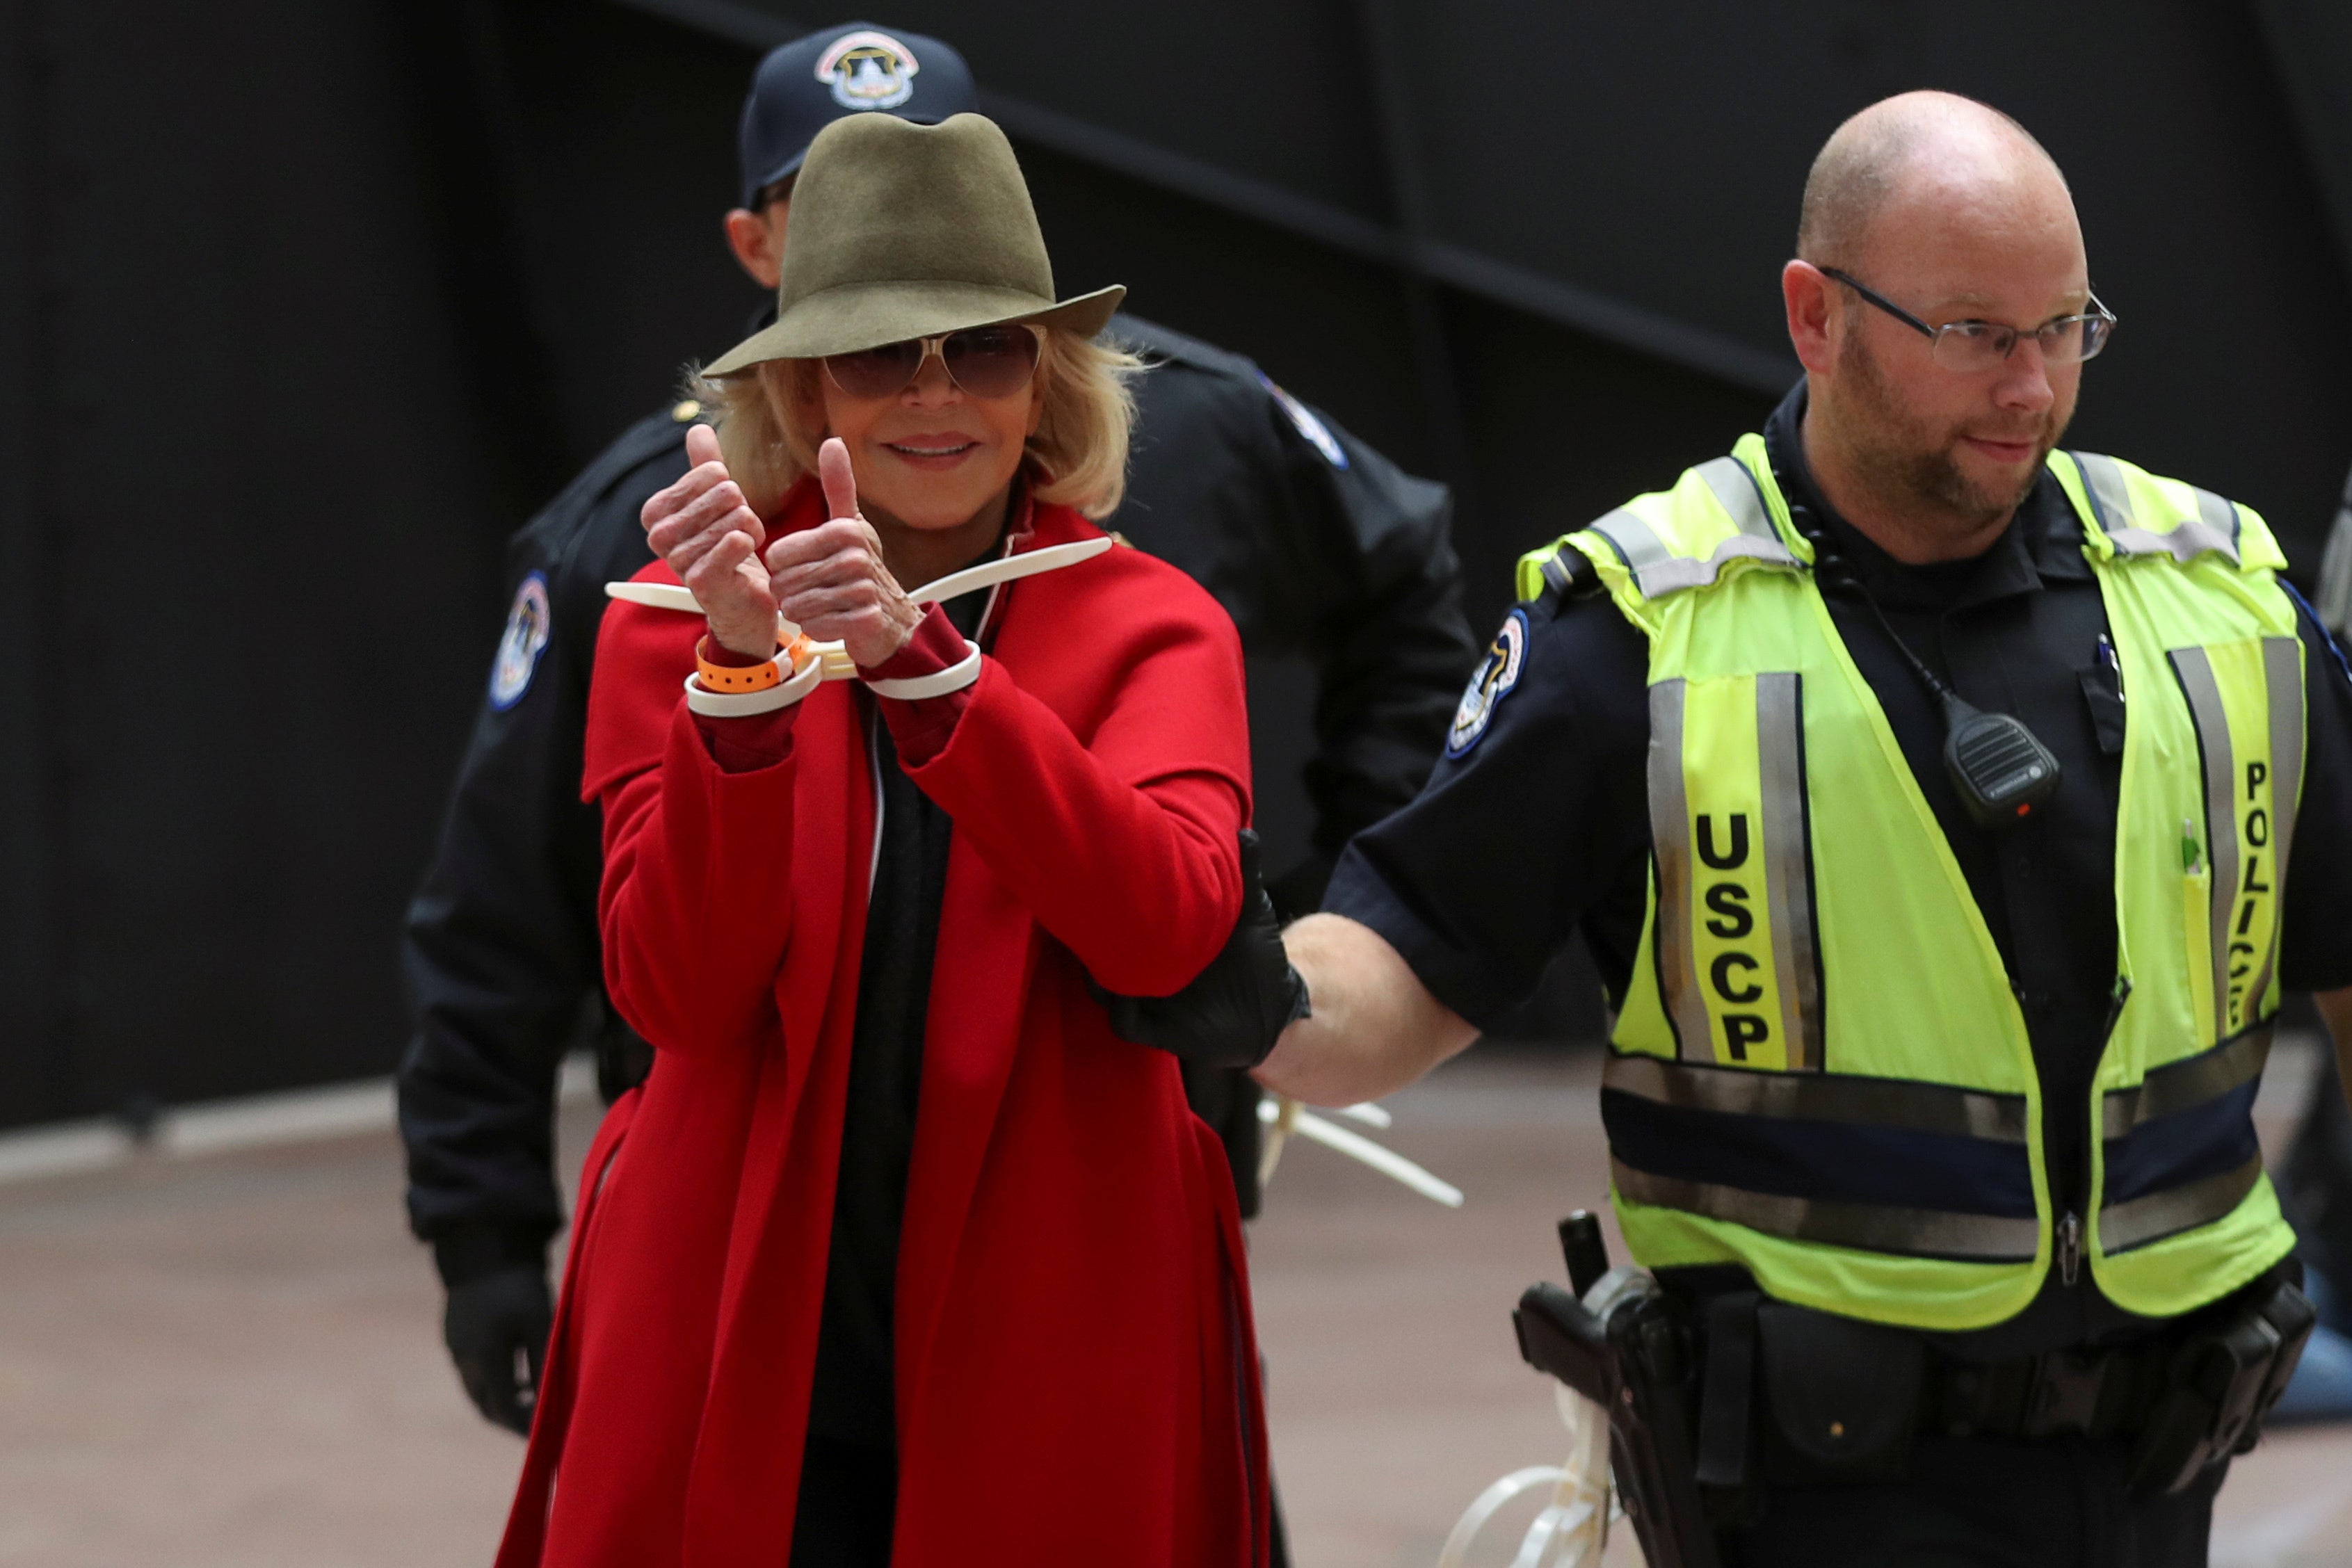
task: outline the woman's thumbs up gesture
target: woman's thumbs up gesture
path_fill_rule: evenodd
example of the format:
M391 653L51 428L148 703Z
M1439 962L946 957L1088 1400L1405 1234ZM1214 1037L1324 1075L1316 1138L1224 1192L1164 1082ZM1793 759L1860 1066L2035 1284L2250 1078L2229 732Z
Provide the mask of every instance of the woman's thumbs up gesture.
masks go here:
M835 437L822 443L818 465L830 519L816 528L785 535L766 548L769 588L777 609L813 639L842 642L854 663L869 670L887 662L909 640L923 615L886 567L879 536L859 512L851 459L843 442Z
M727 649L747 657L764 658L775 652L777 606L768 573L756 556L767 532L721 462L718 437L709 426L696 424L686 433L690 470L676 483L650 497L640 516L652 549L664 559L705 610L712 639Z
M640 516L652 549L663 557L704 609L713 640L738 654L762 659L774 652L779 612L817 641L839 641L860 667L878 667L905 644L922 617L884 564L880 539L858 510L852 464L843 442L828 438L820 450L820 474L830 519L816 528L782 537L759 556L768 532L726 470L715 432L698 424L688 431L688 474L648 500Z

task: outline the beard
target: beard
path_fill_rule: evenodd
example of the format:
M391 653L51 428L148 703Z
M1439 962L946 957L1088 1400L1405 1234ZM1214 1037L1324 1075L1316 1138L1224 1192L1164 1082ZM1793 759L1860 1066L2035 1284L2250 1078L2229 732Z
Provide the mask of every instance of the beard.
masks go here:
M1875 493L1909 509L1921 508L1962 519L1972 526L1987 526L2013 511L2030 495L2073 413L2053 403L2032 432L2000 431L1998 440L2033 439L2036 458L2015 483L1973 479L1961 465L1958 454L1969 431L1959 423L1939 429L1905 404L1858 334L1852 334L1840 348L1839 376L1852 418L1845 421L1850 456L1859 478Z

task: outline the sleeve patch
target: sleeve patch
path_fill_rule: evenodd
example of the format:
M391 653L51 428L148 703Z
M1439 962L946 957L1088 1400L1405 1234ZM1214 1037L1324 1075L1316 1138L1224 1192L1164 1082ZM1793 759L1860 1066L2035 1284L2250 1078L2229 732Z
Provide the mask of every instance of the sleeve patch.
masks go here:
M518 588L494 659L488 695L492 709L502 712L511 708L526 693L551 635L551 613L545 573L535 570L527 575Z
M1523 672L1528 639L1528 620L1523 608L1511 610L1464 693L1448 731L1445 756L1458 759L1475 747L1486 734L1502 700L1516 687Z
M1318 450L1333 467L1343 470L1350 466L1346 452L1330 431L1309 408L1275 382L1261 371L1257 378L1304 438Z

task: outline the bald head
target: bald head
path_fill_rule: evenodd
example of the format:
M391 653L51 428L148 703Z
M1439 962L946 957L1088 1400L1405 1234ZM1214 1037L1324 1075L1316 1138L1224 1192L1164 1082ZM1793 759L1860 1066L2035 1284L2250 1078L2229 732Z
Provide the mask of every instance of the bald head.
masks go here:
M1990 546L2032 486L2074 412L2082 361L2040 337L2039 329L2081 313L2092 300L2080 226L2064 180L2049 156L2018 123L1980 103L1948 94L1916 91L1875 103L1840 126L1817 157L1806 187L1798 256L1781 269L1790 340L1806 370L1809 397L1802 430L1806 454L1831 505L1890 552L1909 562L1964 559ZM1982 329L2011 328L2007 349Z
M1949 215L1955 207L2062 205L2072 222L2072 205L2063 176L2046 151L2012 118L1973 99L1937 91L1914 91L1881 100L1853 116L1833 132L1811 165L1802 200L1796 254L1812 265L1853 270L1861 265L1874 233L1885 220L1926 204Z

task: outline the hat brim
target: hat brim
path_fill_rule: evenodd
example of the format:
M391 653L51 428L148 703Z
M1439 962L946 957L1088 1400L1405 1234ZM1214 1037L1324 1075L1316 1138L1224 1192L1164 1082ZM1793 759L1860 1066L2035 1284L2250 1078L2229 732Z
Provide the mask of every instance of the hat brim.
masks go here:
M1019 290L964 283L890 281L845 285L800 299L775 322L740 343L704 368L705 376L738 375L769 361L819 358L964 329L1023 320L1064 329L1091 339L1106 326L1124 298L1125 287L1115 285L1055 303Z

